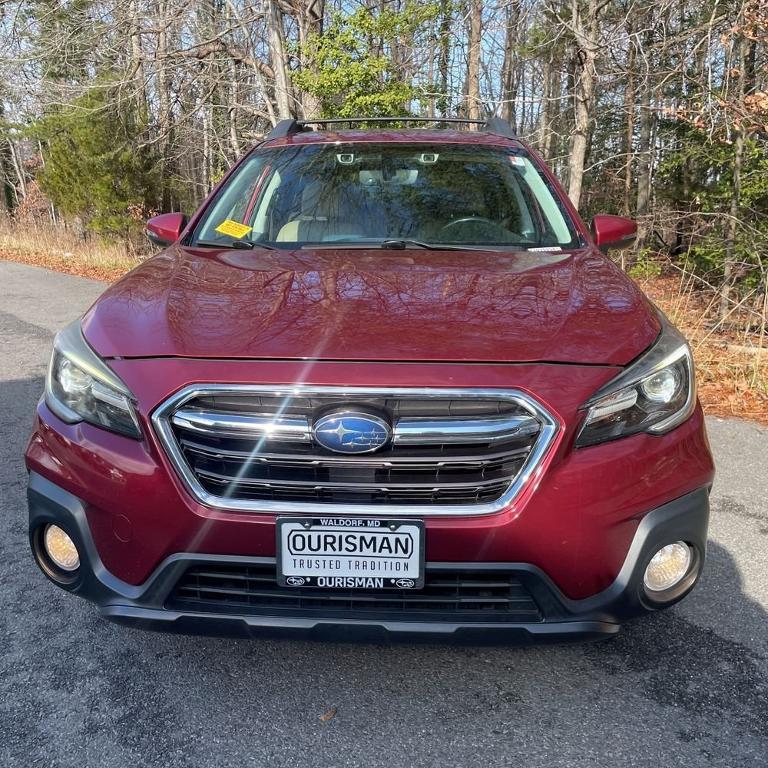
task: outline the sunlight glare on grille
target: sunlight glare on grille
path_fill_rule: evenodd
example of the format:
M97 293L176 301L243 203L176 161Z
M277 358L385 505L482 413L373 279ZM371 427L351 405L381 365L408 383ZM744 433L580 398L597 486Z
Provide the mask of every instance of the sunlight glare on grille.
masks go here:
M535 448L544 441L545 422L537 411L520 399L473 395L471 389L461 396L390 396L383 390L363 395L316 392L297 394L226 391L194 394L168 414L166 423L179 459L207 497L256 505L260 502L329 505L337 504L360 505L375 509L400 506L447 508L494 503L505 495L526 466ZM371 453L353 455L330 451L314 442L311 425L322 415L346 408L365 409L380 416L393 426L393 437L385 446Z

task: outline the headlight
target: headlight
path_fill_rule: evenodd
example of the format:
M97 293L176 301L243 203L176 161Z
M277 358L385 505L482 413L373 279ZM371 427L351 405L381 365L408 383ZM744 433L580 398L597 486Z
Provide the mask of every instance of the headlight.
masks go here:
M658 434L671 430L690 416L695 407L696 398L693 362L690 350L684 338L660 311L662 331L654 345L632 365L598 391L584 406L587 414L576 442L577 447L587 446L642 432Z
M59 418L69 423L84 421L111 431L135 438L141 437L138 419L132 402L133 397L125 385L88 345L82 334L78 320L60 332L56 337L46 382L45 400L48 406Z

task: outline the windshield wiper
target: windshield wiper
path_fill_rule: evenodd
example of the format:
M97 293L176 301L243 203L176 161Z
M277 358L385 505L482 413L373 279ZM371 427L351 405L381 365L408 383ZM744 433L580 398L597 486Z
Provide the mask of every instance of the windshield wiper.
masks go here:
M498 251L499 249L490 247L452 244L430 243L415 239L388 238L383 240L364 240L348 241L338 240L315 243L304 243L300 248L317 250L334 249L370 249L403 250L409 248L418 248L430 250L470 251Z
M228 243L221 243L210 241L201 240L195 242L193 247L207 247L241 249L245 250L246 249L251 250L255 248L261 248L269 250L281 250L276 246L260 242L245 241L241 240Z
M389 249L402 250L411 247L421 248L431 250L440 250L463 251L469 250L476 251L494 251L499 249L490 247L452 244L431 243L415 239L403 239L395 238L384 240L377 244L381 249Z
M310 242L302 243L300 248L311 250L350 250L354 249L365 250L379 249L392 250L403 250L409 248L418 248L439 251L481 251L504 252L506 248L513 248L517 250L527 250L529 246L525 244L505 244L505 249L497 246L483 246L440 243L431 243L415 239L388 238L383 240L374 239L349 241L341 240L326 241L314 243Z

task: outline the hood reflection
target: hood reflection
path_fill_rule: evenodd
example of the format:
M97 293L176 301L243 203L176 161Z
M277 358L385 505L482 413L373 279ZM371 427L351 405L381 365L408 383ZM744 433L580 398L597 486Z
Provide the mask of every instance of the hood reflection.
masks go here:
M247 251L206 251L177 248L153 258L108 290L87 315L83 326L89 340L101 355L130 357L174 355L196 357L403 360L540 361L625 364L653 342L658 326L647 302L630 280L610 262L589 252L517 253L353 250Z

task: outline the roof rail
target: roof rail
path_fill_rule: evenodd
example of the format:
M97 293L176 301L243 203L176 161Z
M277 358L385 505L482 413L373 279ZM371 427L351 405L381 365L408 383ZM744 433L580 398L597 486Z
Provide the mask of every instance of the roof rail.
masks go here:
M274 139L287 137L310 129L310 125L329 125L363 123L412 123L481 125L481 130L508 138L517 138L515 133L510 124L501 118L496 116L483 120L445 117L439 118L413 117L401 116L403 117L366 117L315 119L298 120L291 118L280 120L266 137L267 141Z
M272 129L266 137L265 140L270 140L280 138L284 138L303 131L305 127L303 123L292 118L280 120Z
M444 123L453 124L453 123L482 125L485 121L459 118L451 118L445 117L439 118L417 117L402 116L398 117L363 117L347 118L313 119L302 121L306 125L347 124L363 122L366 123L390 123L394 122L413 123L426 123L437 124Z
M518 138L513 128L507 121L500 117L496 116L491 116L485 122L483 128L484 131L508 138Z

